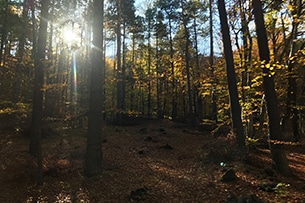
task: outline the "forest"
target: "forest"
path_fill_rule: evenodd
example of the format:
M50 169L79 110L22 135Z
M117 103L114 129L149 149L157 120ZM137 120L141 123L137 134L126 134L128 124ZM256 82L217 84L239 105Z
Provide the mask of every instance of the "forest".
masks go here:
M0 0L0 202L40 202L181 202L272 203L305 202L305 0L83 0Z

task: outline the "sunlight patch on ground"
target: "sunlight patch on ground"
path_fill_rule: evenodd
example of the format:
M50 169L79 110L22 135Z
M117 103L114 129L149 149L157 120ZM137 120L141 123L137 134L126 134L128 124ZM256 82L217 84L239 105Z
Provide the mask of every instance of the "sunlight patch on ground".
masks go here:
M56 196L56 200L55 203L72 203L71 196L70 194L64 194L60 193Z
M68 193L64 193L62 192L58 193L55 197L55 200L52 202L59 203L71 203L75 201L75 202L88 203L90 202L88 191L86 189L78 188L80 189L76 192L75 197ZM29 197L28 198L25 202L26 203L35 203L33 202L40 203L46 203L51 202L49 198L46 196L41 196L37 197L37 202L33 196Z
M246 173L248 174L246 174L242 172L237 172L236 174L238 178L245 182L250 184L251 185L255 186L259 185L260 181L261 180L257 179L257 173L255 177L255 174L251 175L253 174L250 174Z
M40 196L38 197L36 202L39 203L48 203L49 201L48 202L48 197L46 196ZM33 197L29 197L26 201L26 203L30 203L35 202L34 198Z
M150 164L150 168L154 171L160 172L164 174L173 178L183 179L187 180L191 180L191 178L185 175L183 172L172 169L171 169L168 167L162 165L158 163L153 163L155 164Z

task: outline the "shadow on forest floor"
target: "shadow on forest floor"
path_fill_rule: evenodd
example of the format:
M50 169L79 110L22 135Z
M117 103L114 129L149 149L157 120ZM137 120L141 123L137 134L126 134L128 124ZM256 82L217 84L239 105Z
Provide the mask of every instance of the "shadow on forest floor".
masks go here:
M246 161L238 160L234 151L234 139L232 135L222 136L215 138L208 133L194 129L188 129L183 125L179 125L167 120L143 120L134 125L128 126L103 125L103 171L101 176L94 178L85 178L82 173L86 141L86 130L74 129L63 129L63 125L57 124L58 134L49 136L43 140L44 170L44 185L40 187L35 185L35 175L36 165L35 160L27 153L28 143L28 138L9 131L0 135L0 154L0 202L114 202L130 202L134 201L153 202L226 202L231 195L240 196L255 195L265 202L305 202L305 144L287 147L287 154L294 177L286 178L281 176L272 170L269 150L262 148L252 149ZM220 180L227 169L234 169L237 179L229 183Z

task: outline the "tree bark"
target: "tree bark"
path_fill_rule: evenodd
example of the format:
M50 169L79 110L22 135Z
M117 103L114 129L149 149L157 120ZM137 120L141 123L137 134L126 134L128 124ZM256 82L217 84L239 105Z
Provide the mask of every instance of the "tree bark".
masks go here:
M184 30L185 45L185 49L184 53L185 57L186 75L187 88L188 106L188 121L189 125L194 125L195 123L194 111L193 104L193 97L191 85L191 81L190 64L190 55L189 51L190 43L190 36L189 31L187 26L189 19L187 13L187 12L184 7L185 7L183 1L181 1L182 13L182 18Z
M4 64L4 61L5 55L3 55L3 51L4 47L7 42L7 32L8 22L9 6L9 2L10 1L6 0L3 3L3 4L5 7L3 13L3 21L1 37L0 50L0 65L1 65L3 61Z
M169 27L169 31L170 49L170 59L172 79L172 113L171 115L173 120L176 120L177 118L177 93L176 80L175 76L174 59L174 50L173 46L172 31L172 23L169 15L169 23L168 21Z
M122 116L124 105L124 99L123 82L124 78L123 77L122 62L121 58L122 54L121 52L122 44L121 22L122 18L121 12L122 14L121 1L122 0L119 0L118 3L118 18L116 31L117 37L117 119L116 117L118 124L121 124L122 120Z
M43 184L42 157L41 142L41 128L42 124L43 104L43 93L44 89L43 85L44 81L44 64L46 47L47 37L47 32L48 20L40 20L40 24L38 36L37 51L34 55L35 70L34 83L33 103L32 112L31 134L30 141L30 146L29 150L30 154L36 157L38 166L37 182L38 186ZM41 0L41 19L48 19L48 9L50 0Z
M248 90L247 92L244 86L250 86L250 74L249 70L251 63L252 45L252 41L249 29L249 21L246 14L248 11L248 4L245 5L245 3L243 0L239 0L240 14L239 16L241 20L241 24L242 44L243 50L240 50L240 66L241 70L244 69L241 74L242 100L243 103L250 103L249 99L249 95L247 95ZM251 112L251 111L253 107L252 105L250 109L246 107L245 107L247 111L251 113L247 114L245 114L247 130L247 136L252 137L254 136L253 116L253 112ZM238 38L236 38L236 44L238 44Z
M275 169L279 171L283 175L288 176L292 174L290 170L285 152L280 146L275 143L278 141L283 140L280 124L280 116L275 89L274 80L273 76L270 70L266 66L270 60L270 55L269 51L265 25L261 1L259 0L253 0L252 3L253 8L253 12L255 20L257 37L259 52L260 59L264 65L263 72L263 86L265 94L267 109L268 120L269 126L269 131L272 160L273 160Z
M147 86L148 84L147 107L147 113L148 117L151 117L151 88L152 90L151 85L152 85L151 82L152 78L151 69L151 57L152 53L151 46L151 32L153 24L152 22L154 13L153 9L148 9L148 11L146 15L148 22L148 57L147 65L148 69L148 79Z
M209 21L209 25L210 43L210 52L209 63L211 71L212 83L211 100L213 101L211 102L212 108L211 115L211 119L217 122L217 100L215 90L215 83L214 64L214 42L213 33L214 35L213 26L213 9L212 4L213 6L213 0L209 0L209 17L210 17Z
M93 47L91 59L92 60L91 75L90 93L88 121L88 133L86 153L85 164L85 175L89 177L97 175L101 173L102 160L103 158L101 144L101 140L102 132L101 128L102 118L103 86L102 88L103 64L103 34L103 22L104 0L94 0L93 5L93 17L92 21L93 31Z
M243 126L241 118L241 108L239 102L237 86L235 71L234 66L234 62L231 42L228 25L227 16L225 8L224 0L218 0L218 7L220 18L222 35L223 39L224 47L224 52L226 60L226 66L228 86L230 98L231 112L232 119L234 132L236 133L238 147L242 152L245 148L245 136L243 130Z
M291 119L292 128L295 140L296 141L300 140L299 139L298 119L297 117L298 111L296 105L297 107L297 88L296 75L293 70L294 70L294 62L292 58L295 55L296 51L297 40L298 34L299 18L301 14L302 8L302 2L301 0L297 0L295 5L297 8L296 15L292 16L295 18L292 23L291 39L291 43L289 52L288 57L288 64L287 62L288 70L288 86L287 91L286 112L286 120L290 120Z

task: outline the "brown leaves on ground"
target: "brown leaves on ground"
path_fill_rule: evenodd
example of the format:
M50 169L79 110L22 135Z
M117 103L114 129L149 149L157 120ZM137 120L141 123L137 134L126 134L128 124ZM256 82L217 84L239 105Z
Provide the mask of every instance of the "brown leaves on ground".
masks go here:
M94 178L83 178L83 165L86 142L86 130L60 130L60 135L51 136L43 141L44 164L44 186L38 187L35 183L36 164L34 159L27 154L28 142L27 138L15 135L1 135L0 162L0 202L95 202L134 202L138 201L147 202L205 202L209 203L224 202L232 195L238 196L255 195L266 202L305 202L305 149L303 144L298 145L287 148L287 153L294 176L289 178L282 177L271 169L270 153L268 149L258 149L251 150L247 159L242 161L238 159L234 144L234 137L230 136L216 138L205 132L201 132L194 129L188 129L183 125L179 125L167 120L146 120L139 125L127 126L103 126L103 134L104 142L102 146L104 159L102 175ZM235 170L238 180L226 183L220 180L226 170L231 168ZM264 191L264 186L271 187L271 191Z

